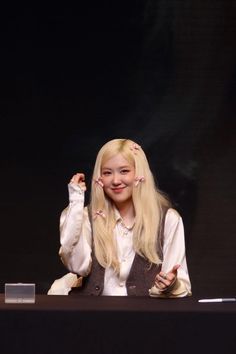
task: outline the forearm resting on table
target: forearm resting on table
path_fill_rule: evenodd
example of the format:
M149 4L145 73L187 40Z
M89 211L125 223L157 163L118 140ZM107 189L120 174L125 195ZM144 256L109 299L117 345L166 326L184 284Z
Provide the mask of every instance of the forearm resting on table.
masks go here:
M177 278L175 282L172 287L167 288L167 290L163 291L158 288L158 287L154 285L150 290L149 288L149 294L151 297L168 298L176 298L180 297L191 296L191 290L189 289L188 288L186 284L183 280Z

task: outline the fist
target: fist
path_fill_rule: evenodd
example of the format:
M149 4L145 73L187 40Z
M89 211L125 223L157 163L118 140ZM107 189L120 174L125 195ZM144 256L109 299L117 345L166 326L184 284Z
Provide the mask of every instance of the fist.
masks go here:
M70 181L71 184L79 185L82 190L86 191L85 176L83 173L75 173L77 174L73 175Z

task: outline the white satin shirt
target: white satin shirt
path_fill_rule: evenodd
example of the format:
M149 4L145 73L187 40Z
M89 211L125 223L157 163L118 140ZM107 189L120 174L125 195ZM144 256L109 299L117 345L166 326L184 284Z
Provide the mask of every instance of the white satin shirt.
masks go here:
M90 222L88 216L87 208L84 208L84 191L77 185L71 183L68 185L69 195L69 204L67 208L63 210L60 219L60 240L61 246L59 252L60 257L70 273L60 279L56 279L48 294L59 293L68 293L75 280L75 276L73 273L86 277L89 273L91 262L91 247L92 239ZM176 210L170 208L167 212L165 221L164 234L163 256L162 271L166 273L170 271L176 263L181 265L178 271L177 281L173 289L169 292L164 294L157 287L153 286L149 291L150 296L155 297L182 297L191 295L191 285L186 260L184 230L182 219ZM117 222L114 231L114 236L116 237L118 252L118 256L120 263L120 271L118 276L111 267L105 270L104 286L103 295L127 296L126 283L135 254L132 241L133 235L132 229L124 231L122 224L122 219L117 210L116 218Z

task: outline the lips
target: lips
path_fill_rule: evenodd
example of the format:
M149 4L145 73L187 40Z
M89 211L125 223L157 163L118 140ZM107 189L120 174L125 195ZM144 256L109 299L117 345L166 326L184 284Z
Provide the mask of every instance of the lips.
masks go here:
M120 188L114 188L113 187L112 192L117 193L121 193L124 189L124 187Z

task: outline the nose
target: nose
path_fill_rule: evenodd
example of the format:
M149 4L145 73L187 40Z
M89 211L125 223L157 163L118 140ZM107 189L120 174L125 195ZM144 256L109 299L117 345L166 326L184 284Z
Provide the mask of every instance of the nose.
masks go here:
M113 180L112 181L113 185L119 185L121 183L120 179L120 175L118 173L114 173L113 176Z

